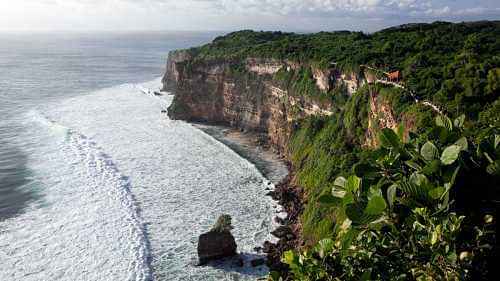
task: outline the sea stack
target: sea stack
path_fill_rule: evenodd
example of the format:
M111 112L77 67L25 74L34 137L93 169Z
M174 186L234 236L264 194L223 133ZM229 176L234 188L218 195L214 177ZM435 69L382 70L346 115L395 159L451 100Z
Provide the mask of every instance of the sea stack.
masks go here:
M230 231L232 230L231 221L231 217L228 215L221 215L212 229L208 232L200 235L198 243L198 255L199 261L198 265L205 265L210 261L237 255L237 246L234 238Z

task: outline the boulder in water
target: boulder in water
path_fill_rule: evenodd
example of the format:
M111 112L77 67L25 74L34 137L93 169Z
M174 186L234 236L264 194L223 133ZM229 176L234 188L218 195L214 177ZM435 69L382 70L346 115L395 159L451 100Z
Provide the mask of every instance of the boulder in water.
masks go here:
M199 265L204 265L210 261L228 257L231 257L236 255L237 246L234 238L230 231L232 229L231 222L231 217L228 215L222 215L218 220L214 227L208 232L200 235L198 243L198 251Z

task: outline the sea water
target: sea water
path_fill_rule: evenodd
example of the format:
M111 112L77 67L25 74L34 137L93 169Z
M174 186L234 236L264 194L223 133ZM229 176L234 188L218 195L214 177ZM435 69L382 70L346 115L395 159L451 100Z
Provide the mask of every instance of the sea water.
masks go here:
M274 227L272 217L281 210L265 193L272 184L249 162L207 134L185 122L170 120L163 112L173 100L166 92L161 96L153 95L161 88L160 79L168 51L208 42L216 34L192 33L148 33L120 34L104 33L100 34L0 34L0 181L0 280L254 280L265 275L268 269L264 266L254 268L248 265L251 259L261 257L253 249L271 238L269 233ZM202 268L195 266L197 237L209 229L219 215L225 213L233 216L234 234L246 264L240 268L228 260Z

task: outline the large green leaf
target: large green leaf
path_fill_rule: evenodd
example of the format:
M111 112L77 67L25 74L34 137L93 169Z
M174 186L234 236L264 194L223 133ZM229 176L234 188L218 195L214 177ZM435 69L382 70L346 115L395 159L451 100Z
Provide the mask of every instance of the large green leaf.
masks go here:
M371 197L364 211L365 213L366 214L371 215L375 215L374 216L382 214L384 210L385 210L387 206L385 201L383 197L378 195Z
M428 193L431 188L428 180L423 174L413 173L409 179L405 179L401 180L398 186L410 199L417 200L421 202L428 202L430 199Z
M358 177L354 175L351 175L347 180L346 184L345 185L346 190L353 193L356 193L359 189L361 185L361 178Z
M348 204L345 208L345 213L350 220L352 221L352 223L356 225L363 224L364 221L363 216L364 218L363 208L358 204Z
M332 193L333 197L340 198L344 198L346 194L346 191L343 189L338 188L334 186L332 189L331 195Z
M378 173L379 170L374 166L370 164L366 163L357 163L353 168L354 174L359 177L372 179L376 177L377 177Z
M329 194L324 194L326 195L323 195L318 198L318 202L322 204L329 205L334 205L339 202L339 199Z
M334 249L334 243L332 239L329 238L319 241L316 247L316 249L319 254L321 258L323 258Z
M397 128L397 134L400 140L403 141L404 141L405 131L405 127L403 123L401 123Z
M379 139L382 146L386 148L399 148L401 144L398 135L392 130L388 128L383 128L379 135Z
M358 235L359 231L353 228L351 228L342 236L341 241L341 255L344 256L348 255L349 251L351 245L353 240L355 240L356 236Z
M344 207L350 204L354 203L355 199L354 201L354 195L351 193L346 193L346 194L342 199L342 203Z
M445 165L450 165L454 163L457 160L461 150L461 147L457 145L450 145L452 146L448 146L443 152L440 159L441 159L441 162Z
M423 173L427 175L431 175L438 172L440 169L441 163L439 159L435 159L428 163L422 170Z
M487 166L486 170L489 174L493 175L500 176L500 160L497 160Z
M428 178L424 175L419 173L413 173L410 177L410 182L418 186L424 186L428 184L429 182Z
M454 122L454 126L458 128L462 128L464 124L465 119L465 115L463 113L462 115L455 119Z
M393 184L387 190L387 200L389 204L390 208L393 208L395 199L396 197L397 185Z
M443 187L438 187L429 191L429 195L431 198L436 200L441 198L445 191L447 190Z
M405 164L410 167L418 171L420 171L422 168L419 164L412 160L407 160L409 161L405 161Z
M337 187L339 187L345 189L346 187L347 180L343 177L337 177L334 182L334 186Z
M372 222L380 217L380 214L375 215L369 214L365 212L365 208L362 204L356 203L352 203L354 204L350 204L345 207L345 213L354 226L366 225Z
M461 149L463 151L467 151L468 149L468 142L466 137L463 137L461 138L455 142L455 145L458 145Z
M453 127L452 121L446 116L444 115L440 115L436 117L435 121L437 126L443 127L447 129L448 131L452 131Z
M291 250L287 251L283 254L283 258L282 261L287 264L290 265L298 265L298 256Z
M435 145L432 142L428 141L422 146L421 150L421 154L424 159L428 161L431 161L438 158L439 156L439 151Z
M369 269L365 271L361 276L359 280L362 281L367 281L372 280L371 274L372 276L372 271L373 270Z

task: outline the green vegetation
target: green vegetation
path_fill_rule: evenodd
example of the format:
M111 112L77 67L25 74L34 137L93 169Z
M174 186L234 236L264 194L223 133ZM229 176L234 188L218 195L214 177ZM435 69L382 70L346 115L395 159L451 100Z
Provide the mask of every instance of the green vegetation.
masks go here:
M386 71L401 70L407 86L421 98L432 101L454 118L464 112L473 121L485 105L494 101L497 97L500 86L500 22L479 22L455 24L443 22L428 24L414 24L386 29L372 34L345 31L335 32L322 32L314 34L300 34L276 32L254 32L249 30L236 32L215 39L212 43L190 50L198 60L216 60L221 59L239 62L249 57L270 58L281 60L288 60L311 65L324 69L331 67L331 63L335 63L335 67L345 72L350 71L359 73L361 65L369 65ZM305 93L312 93L312 84L306 85L305 80L311 79L310 70L301 69L302 79L297 79L297 89L305 89Z
M227 214L224 214L220 216L215 224L211 230L211 232L229 232L233 229L232 224L232 220L231 216Z
M347 177L336 177L328 193L319 198L318 202L332 209L336 222L333 234L328 238L322 240L314 247L301 253L287 252L283 261L289 265L294 279L303 280L488 280L487 262L494 263L495 232L492 214L496 214L494 198L499 197L500 155L500 135L492 133L493 129L488 130L485 137L478 139L468 137L463 126L465 115L453 121L444 116L438 116L434 127L426 130L426 134L415 136L405 142L401 127L397 133L389 129L383 129L379 136L381 145L379 149L369 152L366 158L356 163Z
M306 244L301 251L287 252L283 259L289 266L293 280L487 280L488 269L494 264L492 254L497 248L494 228L500 197L500 22L451 23L438 22L430 24L413 24L387 29L371 34L344 31L310 34L240 31L215 39L213 43L189 50L195 57L193 63L222 60L230 63L233 73L242 76L248 75L242 62L249 58L264 58L299 63L298 69L281 69L270 79L291 95L310 97L333 104L331 116L312 116L302 120L293 133L288 146L291 161L295 169L297 183L305 189L306 201L301 219L302 237ZM360 77L364 75L362 64L386 71L402 70L404 85L420 99L430 101L442 109L446 116L437 116L429 107L416 103L408 91L385 85L365 85L349 97L344 85L337 85L327 92L320 91L315 84L313 69L354 73ZM382 110L372 111L372 105L386 108L400 125L398 129L379 128L378 119L385 119ZM273 273L271 279L280 280L279 273Z

